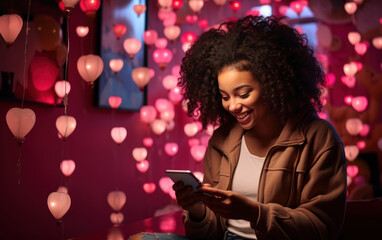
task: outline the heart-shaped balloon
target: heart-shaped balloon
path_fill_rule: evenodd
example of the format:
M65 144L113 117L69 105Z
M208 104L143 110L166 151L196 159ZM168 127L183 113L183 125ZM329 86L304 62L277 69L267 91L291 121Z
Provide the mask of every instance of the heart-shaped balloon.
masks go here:
M161 178L160 178L159 182L159 186L161 190L165 193L169 193L170 189L172 189L172 185L174 184L172 180L168 177L163 177Z
M61 192L54 192L50 193L47 200L47 204L50 211L56 220L60 220L66 213L70 207L71 203L71 199L69 195L67 193Z
M362 55L364 55L365 54L367 50L369 45L368 42L363 42L355 44L354 48L357 53L357 54Z
M364 141L358 141L357 144L357 148L358 146L359 150L363 150L366 146L366 142Z
M358 118L349 118L345 123L346 130L347 130L349 134L354 136L358 134L362 131L363 125L362 121Z
M355 145L349 145L344 147L345 156L348 161L354 161L358 155L359 153L359 148Z
M87 35L89 32L89 27L87 26L77 26L76 28L76 32L79 37L83 37L87 36Z
M15 138L19 140L20 141L22 141L26 135L27 134L28 134L33 127L35 123L36 119L36 116L32 109L26 108L12 108L7 112L6 117L6 121L9 128L13 134Z
M188 145L191 147L197 145L201 144L200 143L200 140L196 138L190 138L188 141Z
M112 138L118 145L122 143L125 139L127 135L127 131L126 128L122 127L113 127L111 131L111 136Z
M71 86L69 82L64 80L60 80L55 83L55 92L59 98L64 98L67 93L68 95L71 89Z
M147 137L143 139L143 145L148 148L152 146L154 142L153 138L149 137Z
M60 164L60 168L63 174L68 177L74 172L75 168L75 162L72 160L63 160Z
M113 212L112 214L111 212L110 218L111 222L115 225L119 225L123 222L124 218L124 215L120 212Z
M144 191L149 194L153 193L155 191L156 187L155 183L151 183L153 182L149 183L145 183L143 186Z
M142 161L146 159L148 153L146 148L142 147L138 147L133 149L132 154L134 159L139 162L140 161Z
M365 111L368 105L368 99L366 97L362 96L357 96L359 97L353 97L352 102L352 106L356 111L361 112Z
M167 126L167 122L161 119L155 119L151 124L151 128L156 135L160 135L166 130Z
M136 13L138 17L144 12L146 11L146 5L141 4L137 4L133 6L133 9L135 13Z
M173 142L169 142L171 143L166 143L164 147L165 151L169 156L173 156L176 155L177 151L178 153L178 144Z
M196 135L198 131L198 125L194 122L190 123L185 124L184 129L185 134L189 137L192 137Z
M5 14L1 16L0 17L0 33L3 37L5 41L8 45L8 47L12 46L13 43L19 34L21 30L23 25L23 21L21 17L17 14Z
M344 104L351 105L353 97L354 96L348 95L344 97L344 101L346 103Z
M186 17L186 21L190 24L192 25L193 24L198 21L198 16L194 14L190 15L187 15Z
M354 14L356 12L357 8L357 4L354 2L347 2L344 4L344 8L346 12L350 15Z
M56 123L56 127L58 131L64 140L65 140L72 134L76 127L76 120L74 117L65 115L61 115L61 116L57 118Z
M149 162L147 160L143 160L141 161L136 163L136 168L137 168L139 172L144 173L148 170L149 166Z
M194 145L196 146L192 146L190 150L191 156L198 162L202 161L204 157L206 149L206 147L202 145Z
M361 37L360 33L356 32L349 32L347 36L349 41L352 45L354 45L360 42L361 38Z
M122 98L119 96L111 96L108 98L108 102L111 108L115 109L119 107L122 102Z
M350 63L344 64L343 69L344 72L346 76L351 76L351 77L355 75L357 72L357 65L355 63L351 62Z
M354 165L350 165L348 166L347 167L347 175L348 175L353 178L358 174L359 170L358 166Z
M341 76L341 82L345 85L350 88L353 88L355 86L356 82L356 78L353 76Z
M111 208L116 212L120 211L124 205L126 201L126 196L124 192L120 191L110 191L107 197L107 201Z
M360 136L365 137L367 136L370 130L370 126L367 124L363 124L362 126L362 130L359 132Z

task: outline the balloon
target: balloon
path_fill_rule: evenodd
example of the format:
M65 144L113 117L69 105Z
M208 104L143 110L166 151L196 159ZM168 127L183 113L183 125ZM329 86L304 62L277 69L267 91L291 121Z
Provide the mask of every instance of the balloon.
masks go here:
M56 47L61 44L62 40L62 30L60 24L52 17L48 15L42 14L37 14L39 15L35 15L34 20L33 19L35 29L37 33L38 38L41 49L48 51L56 50L55 49Z
M111 59L109 62L109 66L113 71L116 75L123 67L124 63L122 59Z
M149 147L148 148L152 146L154 141L153 142L153 138L147 137L143 139L143 143L145 147Z
M103 70L104 66L103 62L101 57L91 54L87 54L89 55L84 55L79 58L77 62L77 68L80 75L85 81L91 84L100 76Z
M146 159L148 153L146 148L142 147L138 147L133 149L132 154L134 159L139 162L144 160L145 159Z
M124 192L120 191L110 191L107 197L107 201L111 208L116 212L120 211L124 205L126 201L126 196Z
M170 143L166 143L164 147L165 151L169 156L172 156L176 155L177 151L178 153L178 144L174 142L168 142Z
M135 83L136 83L140 90L141 91L143 91L144 87L147 85L150 80L150 72L149 68L145 67L137 67L132 70L132 78Z
M156 111L155 107L149 105L141 107L140 112L140 118L142 122L146 123L150 123L154 121L157 115L157 111Z
M115 109L119 107L122 102L122 98L118 96L111 96L108 98L108 102L111 108Z
M63 98L64 98L67 93L68 95L71 89L71 86L69 82L64 80L60 80L55 83L55 91L58 97Z
M198 132L198 127L196 123L194 122L190 123L188 123L184 125L184 130L185 134L189 137L191 137L195 136Z
M67 193L61 192L54 192L50 193L47 200L47 204L50 211L56 220L60 220L66 213L70 207L71 203L71 199L69 195Z
M169 177L161 177L159 181L159 185L161 189L164 193L169 193L170 189L172 188L173 182Z
M358 155L359 153L359 148L355 145L349 145L344 147L345 156L348 161L354 161Z
M6 121L8 126L15 138L19 140L21 142L24 138L30 131L33 127L35 123L36 119L36 116L32 109L27 108L21 109L23 108L12 108L7 112L6 117Z
M347 130L349 134L354 136L358 134L362 131L363 125L362 121L358 118L351 118L347 119L345 124L346 130Z
M202 161L204 157L206 149L206 147L202 145L194 145L196 146L192 146L190 150L191 156L198 162Z
M111 136L112 138L118 145L122 143L125 139L127 135L127 131L126 128L122 127L113 127L111 131Z
M139 39L133 38L128 38L124 40L123 46L125 50L129 55L130 59L133 59L136 53L141 49L142 45Z
M72 160L63 160L60 164L60 168L63 174L68 177L74 172L75 168L75 162Z
M89 27L87 26L77 26L76 28L76 32L79 37L83 37L87 36L87 35L89 31Z
M148 170L150 164L149 163L147 160L143 160L141 161L136 163L136 168L137 168L139 172L144 173Z
M76 127L76 120L74 117L65 115L61 115L61 116L57 118L56 123L56 127L58 130L58 131L65 141L71 134L72 134Z
M155 183L151 183L153 182L149 183L145 183L143 186L144 191L149 194L153 193L156 189L156 187Z
M362 96L357 96L359 97L353 97L352 100L352 106L356 111L361 112L365 111L368 105L368 101L366 97Z
M144 12L146 11L146 6L142 4L137 4L133 6L133 9L135 13L136 13L138 17Z
M111 212L110 218L111 222L115 225L119 225L123 222L124 218L124 215L120 212L113 212L112 214Z
M13 43L19 34L21 30L23 25L23 21L21 17L17 14L7 14L0 16L0 33L3 37L9 48Z
M359 170L359 168L355 165L350 165L348 166L347 167L347 175L348 175L353 178L358 174Z
M158 135L162 134L166 129L167 125L166 121L159 119L154 120L151 124L151 127L154 133Z

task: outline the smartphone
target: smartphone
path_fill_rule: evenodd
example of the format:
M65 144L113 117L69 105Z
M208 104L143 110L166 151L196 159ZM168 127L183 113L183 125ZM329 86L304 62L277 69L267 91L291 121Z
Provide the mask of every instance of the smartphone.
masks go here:
M186 187L186 185L192 186L193 190L191 191L194 192L198 191L198 188L202 186L202 184L196 176L189 170L166 170L166 175L175 183L182 181Z

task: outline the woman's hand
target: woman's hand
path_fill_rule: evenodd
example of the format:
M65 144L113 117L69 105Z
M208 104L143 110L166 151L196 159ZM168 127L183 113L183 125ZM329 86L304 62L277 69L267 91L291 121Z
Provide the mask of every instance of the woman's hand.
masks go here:
M256 222L257 220L259 208L258 203L249 199L242 195L231 191L226 191L213 188L207 185L203 185L199 192L213 195L211 197L201 194L201 198L205 205L209 207L214 213L223 217L231 219L243 219L252 222Z
M192 218L196 220L200 220L204 218L206 210L205 205L201 203L201 201L200 194L192 193L192 187L190 186L184 186L183 182L178 182L173 185L173 187L177 200L177 204L189 212Z

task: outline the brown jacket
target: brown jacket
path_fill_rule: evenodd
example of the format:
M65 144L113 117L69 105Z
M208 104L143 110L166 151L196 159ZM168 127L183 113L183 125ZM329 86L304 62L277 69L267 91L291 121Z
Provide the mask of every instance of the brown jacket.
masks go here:
M258 191L259 213L257 222L251 222L251 226L255 229L258 239L335 239L341 230L345 212L346 196L346 162L343 149L343 144L333 126L325 120L319 119L315 113L302 113L287 122L275 144L271 147L266 156L260 179ZM231 127L223 126L216 130L210 140L204 159L204 181L219 189L231 190L232 178L240 155L241 138L244 132L240 125L236 124ZM207 207L206 217L200 222L194 222L190 220L187 211L184 211L183 218L187 236L195 237L201 239L222 239L226 226L226 219L216 215Z

